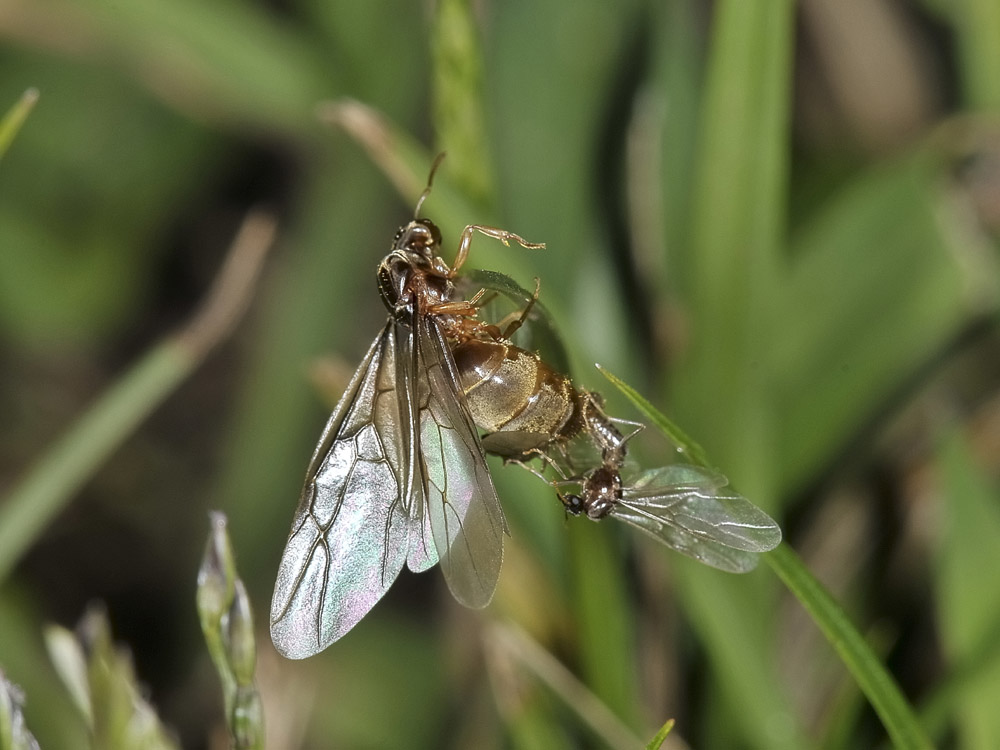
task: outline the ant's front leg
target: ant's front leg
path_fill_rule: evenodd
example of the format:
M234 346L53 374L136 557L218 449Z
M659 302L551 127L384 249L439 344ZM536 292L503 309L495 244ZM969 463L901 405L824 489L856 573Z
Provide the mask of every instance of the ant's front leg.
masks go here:
M532 243L509 231L493 227L481 225L469 225L463 230L458 250L448 278L454 277L467 259L473 235L476 231L498 240L507 246L513 241L528 249L541 249L545 248L545 243Z
M452 339L459 340L487 339L493 341L502 341L502 334L498 327L477 318L479 310L479 300L485 291L481 290L471 300L458 300L436 303L428 306L427 311L429 315L444 316L439 318L445 327L447 336Z

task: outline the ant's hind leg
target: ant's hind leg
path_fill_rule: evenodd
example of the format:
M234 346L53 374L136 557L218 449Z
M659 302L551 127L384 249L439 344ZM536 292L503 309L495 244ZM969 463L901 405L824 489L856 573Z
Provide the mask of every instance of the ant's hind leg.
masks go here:
M558 463L550 456L542 450L535 448L530 450L518 458L505 458L504 464L513 464L519 466L540 479L547 484L554 486L557 483L565 481L567 477L565 473ZM527 462L537 457L544 465L541 470L536 468L527 463ZM546 468L550 468L558 475L559 479L553 480L548 477L543 473Z
M624 435L621 442L626 443L644 429L646 428L646 424L636 421L623 419L609 416L608 419L617 425L633 428Z
M540 286L540 280L537 276L535 279L535 289L531 298L523 309L518 315L515 311L496 324L502 331L503 338L508 339L523 325L537 301L539 296ZM519 316L515 319L511 320L515 315Z

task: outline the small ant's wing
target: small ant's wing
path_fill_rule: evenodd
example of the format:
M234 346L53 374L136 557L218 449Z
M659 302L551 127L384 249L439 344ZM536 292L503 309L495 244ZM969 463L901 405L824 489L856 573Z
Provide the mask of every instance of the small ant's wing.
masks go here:
M634 504L628 500L623 499L618 502L611 514L615 518L631 525L648 534L668 547L702 563L727 572L744 573L754 569L758 561L757 553L733 548L710 538L695 534L663 517L647 505Z
M423 511L428 519L443 574L454 597L465 606L477 608L487 606L493 595L501 568L503 536L506 525L475 426L466 404L452 356L439 326L433 319L418 315L416 322L417 367L424 379L418 384L420 456L425 501Z
M686 490L709 492L725 487L729 480L721 473L689 464L671 464L666 466L645 471L628 483L630 489L636 496L645 494L656 495L666 488L678 491Z
M406 482L409 449L401 435L405 416L401 413L397 382L397 349L399 328L391 319L369 350L327 424L312 458L279 569L270 612L271 637L278 652L289 658L304 658L319 652L348 632L383 596L397 576L406 558L410 520L407 513Z
M757 554L774 548L781 540L781 530L770 517L740 494L722 489L726 483L722 475L691 466L678 465L644 473L625 489L623 498L612 511L612 515L650 534L671 548L708 565L731 572L745 572L754 568L757 562Z

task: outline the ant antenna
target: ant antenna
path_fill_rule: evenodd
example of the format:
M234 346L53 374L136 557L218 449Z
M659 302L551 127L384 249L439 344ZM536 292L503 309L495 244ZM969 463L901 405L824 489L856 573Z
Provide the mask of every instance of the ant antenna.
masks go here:
M431 191L433 179L438 168L445 156L447 152L440 152L435 158L430 171L426 187L418 199L414 213L414 219L418 219L423 202L429 195Z

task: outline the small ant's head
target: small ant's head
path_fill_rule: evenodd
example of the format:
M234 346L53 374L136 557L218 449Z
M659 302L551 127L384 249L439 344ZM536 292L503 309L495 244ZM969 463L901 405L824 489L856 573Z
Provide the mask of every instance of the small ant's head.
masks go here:
M579 495L573 494L559 496L562 502L566 511L567 512L573 515L580 515L585 511L583 500Z

